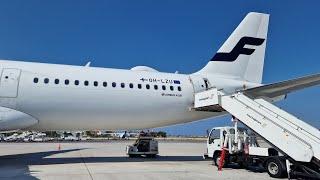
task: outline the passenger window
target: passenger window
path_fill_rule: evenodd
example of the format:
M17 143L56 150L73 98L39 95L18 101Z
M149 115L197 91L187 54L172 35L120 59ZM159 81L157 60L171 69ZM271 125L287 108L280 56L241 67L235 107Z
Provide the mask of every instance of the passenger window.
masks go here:
M69 85L69 80L67 78L65 81L65 85Z
M154 85L154 89L157 90L158 89L158 85Z
M112 87L116 87L116 83L114 81L112 84Z
M125 83L121 83L121 88L125 88Z
M131 82L129 85L130 88L133 88L133 84Z
M75 80L74 83L75 85L79 85L79 80Z
M94 81L94 86L97 87L98 86L98 82L96 81Z
M106 87L107 87L107 82L103 82L103 86Z
M170 90L173 91L174 91L174 87L172 86L170 86Z
M166 90L166 86L164 84L162 87L162 90Z
M39 79L38 78L34 78L33 82L36 83L38 83Z
M181 91L181 87L179 85L178 87L178 91Z
M141 89L142 87L142 85L140 84L138 84L138 89Z
M146 89L150 89L150 85L148 84L146 84Z
M84 81L84 85L87 86L89 85L89 81L85 80L87 81Z
M48 84L49 83L49 79L47 78L45 78L44 81L45 84Z
M55 84L59 84L59 79L55 79Z

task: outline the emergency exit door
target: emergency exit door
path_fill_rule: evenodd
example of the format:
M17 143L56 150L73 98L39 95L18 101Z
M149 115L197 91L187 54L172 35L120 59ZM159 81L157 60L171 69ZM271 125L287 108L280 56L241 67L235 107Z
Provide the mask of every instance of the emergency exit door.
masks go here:
M0 97L17 97L18 93L19 77L20 79L21 70L19 69L14 69L5 68L2 72L0 82Z

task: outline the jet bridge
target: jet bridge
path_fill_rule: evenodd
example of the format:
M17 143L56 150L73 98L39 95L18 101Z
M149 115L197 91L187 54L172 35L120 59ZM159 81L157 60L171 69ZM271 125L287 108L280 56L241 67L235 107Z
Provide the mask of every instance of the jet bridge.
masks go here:
M227 94L223 91L214 88L201 92L195 94L194 110L199 111L216 111L221 108L228 112L239 119L242 122L266 140L285 155L287 159L292 165L299 164L303 164L302 171L310 171L316 174L311 176L312 177L320 178L320 135L320 131L285 111L279 108L262 98L253 99L246 95L242 92L238 92L233 94ZM290 170L290 165L286 165Z

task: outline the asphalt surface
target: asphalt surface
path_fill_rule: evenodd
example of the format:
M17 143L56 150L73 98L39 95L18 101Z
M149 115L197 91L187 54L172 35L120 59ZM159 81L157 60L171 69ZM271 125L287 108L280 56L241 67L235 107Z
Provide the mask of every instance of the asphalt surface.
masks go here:
M255 179L270 179L267 173L260 170L253 169L251 170L240 169L235 166L223 169L223 171L218 171L211 161L201 159L205 149L205 143L201 142L160 142L159 147L160 155L156 158L152 159L146 158L128 158L125 154L125 146L131 144L133 141L114 141L112 142L94 142L60 143L60 151L59 148L59 143L0 143L0 179L57 179L61 180L84 179L96 179L115 179L138 180L150 179L154 180L167 179Z

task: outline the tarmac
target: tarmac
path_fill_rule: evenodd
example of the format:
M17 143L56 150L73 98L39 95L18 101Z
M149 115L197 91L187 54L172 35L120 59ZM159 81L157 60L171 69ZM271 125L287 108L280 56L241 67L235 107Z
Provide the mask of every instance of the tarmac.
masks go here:
M133 141L113 141L111 142L100 142L40 143L0 143L0 179L37 179L82 180L118 179L135 180L182 179L241 179L245 180L250 179L270 179L269 175L261 169L255 169L247 170L234 167L224 168L223 171L218 171L216 167L212 165L212 161L208 160L203 160L202 156L205 150L205 143L201 142L160 142L159 147L160 155L156 158L128 158L125 153L125 149L126 145L132 144Z

